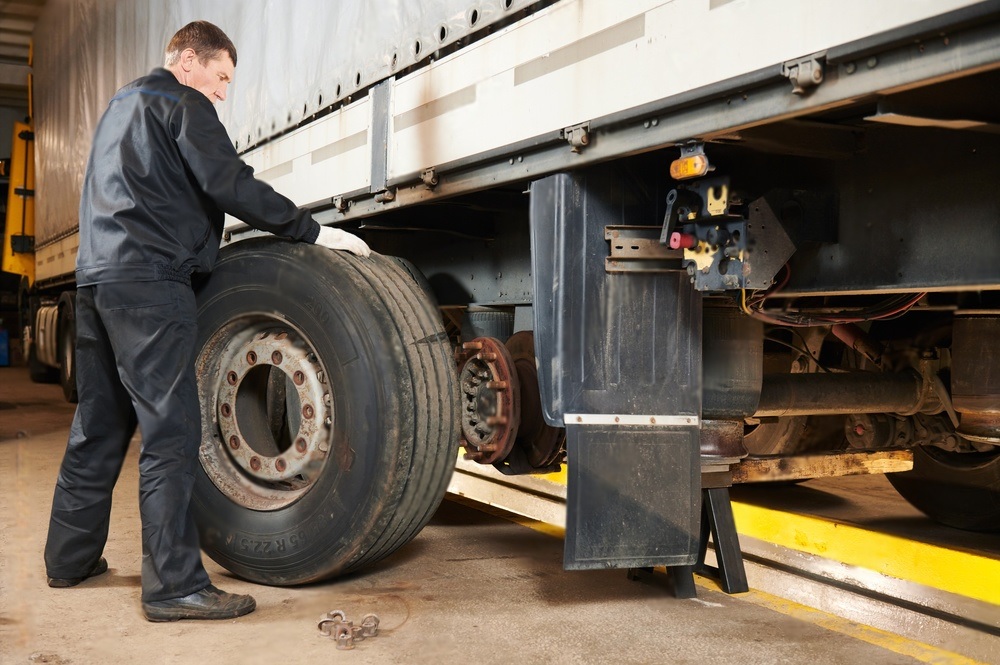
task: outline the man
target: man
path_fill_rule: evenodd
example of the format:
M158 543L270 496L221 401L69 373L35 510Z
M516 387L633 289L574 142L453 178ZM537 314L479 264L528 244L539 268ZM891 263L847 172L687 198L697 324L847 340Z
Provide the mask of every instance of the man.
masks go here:
M360 238L337 229L320 227L309 214L253 176L253 171L240 160L212 105L224 100L238 60L234 45L218 27L200 20L180 29L167 46L165 66L123 87L111 101L96 130L83 186L80 210L80 244L77 262L77 368L79 401L55 491L45 556L50 587L70 587L108 570L102 554L108 535L112 493L137 423L143 436L139 462L142 533L142 608L149 621L234 618L255 610L252 597L225 593L212 586L201 562L199 539L189 509L201 430L194 362L196 335L196 310L191 273L210 271L217 256L226 212L257 228L293 239L368 256L371 250Z

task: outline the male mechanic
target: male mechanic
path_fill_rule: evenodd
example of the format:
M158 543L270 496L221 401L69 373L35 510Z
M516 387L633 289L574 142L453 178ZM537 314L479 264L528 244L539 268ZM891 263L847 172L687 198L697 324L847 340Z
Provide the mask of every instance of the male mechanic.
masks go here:
M142 433L139 494L142 529L142 608L149 621L235 618L256 609L253 597L226 593L212 586L202 563L198 536L189 508L201 434L200 413L195 374L196 308L190 276L211 271L218 253L226 212L257 228L292 239L367 256L370 248L356 235L318 225L311 215L254 177L252 169L241 161L212 105L225 100L238 57L232 41L215 25L199 20L180 29L168 44L164 66L118 90L97 127L82 189L76 304L78 405L55 490L45 555L49 587L70 587L108 570L102 554L108 535L113 489L137 423Z

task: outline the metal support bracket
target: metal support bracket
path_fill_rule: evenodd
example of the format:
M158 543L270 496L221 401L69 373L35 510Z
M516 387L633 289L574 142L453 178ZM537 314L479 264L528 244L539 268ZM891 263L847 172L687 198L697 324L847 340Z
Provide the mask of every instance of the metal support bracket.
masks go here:
M439 181L438 177L434 168L430 168L421 172L420 178L424 185L429 189L436 187Z
M681 261L684 250L674 250L660 244L661 227L652 226L615 226L605 226L605 238L609 243L609 254L605 262L606 273L653 272L678 271L682 270Z
M563 136L570 145L573 153L578 153L590 143L590 134L589 123L584 123L569 127L563 130Z
M804 95L808 90L817 86L824 81L824 66L821 59L825 59L825 53L815 55L796 61L787 62L782 65L782 74L792 82L792 92L797 95Z
M374 195L375 202L380 203L388 203L394 201L396 197L396 189L387 189Z

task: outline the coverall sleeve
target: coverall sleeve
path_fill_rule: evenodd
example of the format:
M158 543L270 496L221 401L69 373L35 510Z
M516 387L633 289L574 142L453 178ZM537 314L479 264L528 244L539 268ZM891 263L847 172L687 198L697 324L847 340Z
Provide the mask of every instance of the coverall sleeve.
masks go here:
M198 185L209 199L221 210L258 229L289 238L315 243L320 227L308 211L297 207L294 203L254 176L253 169L241 160L210 101L199 93L191 93L184 96L171 115L170 128L180 152Z

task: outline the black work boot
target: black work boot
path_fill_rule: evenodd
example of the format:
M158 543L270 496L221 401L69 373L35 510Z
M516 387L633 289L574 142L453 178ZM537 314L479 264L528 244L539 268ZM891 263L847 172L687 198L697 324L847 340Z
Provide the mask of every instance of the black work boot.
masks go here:
M142 602L142 608L148 621L159 622L173 621L185 619L208 620L228 619L242 616L251 612L257 607L255 601L251 596L232 594L220 590L212 585L208 585L204 589L180 598L158 601Z
M108 564L105 558L101 557L97 563L83 577L69 578L58 578L48 577L48 586L55 588L66 588L76 586L88 578L100 575L108 570Z

